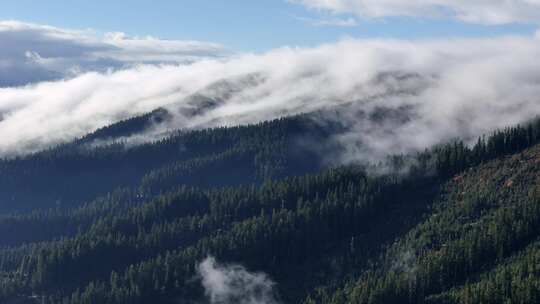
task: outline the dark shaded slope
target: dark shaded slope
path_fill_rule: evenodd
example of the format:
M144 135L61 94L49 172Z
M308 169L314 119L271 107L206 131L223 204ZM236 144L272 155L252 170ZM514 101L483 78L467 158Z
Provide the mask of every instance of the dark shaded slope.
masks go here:
M151 184L165 182L169 185L185 184L196 186L211 186L259 183L267 179L314 172L321 167L321 156L313 149L302 144L305 138L319 143L329 135L327 131L303 115L247 126L180 132L158 141L128 148L121 143L94 147L84 144L90 140L103 139L140 130L151 120L156 120L163 113L158 111L99 130L81 140L26 157L0 161L0 211L21 211L38 208L74 206L120 187L138 187L143 180L143 189L152 189ZM168 187L160 187L162 191Z

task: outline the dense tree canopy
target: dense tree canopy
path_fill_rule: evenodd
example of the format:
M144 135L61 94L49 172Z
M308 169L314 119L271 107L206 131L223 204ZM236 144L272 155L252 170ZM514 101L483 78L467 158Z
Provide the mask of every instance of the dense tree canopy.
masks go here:
M442 145L416 155L395 156L380 164L329 168L322 152L305 145L306 137L314 142L321 141L337 130L332 127L318 125L304 115L249 126L177 132L159 141L132 147L109 138L127 136L138 131L151 119L159 119L164 113L158 111L105 128L76 141L32 155L0 162L0 203L3 214L0 218L0 302L21 301L56 304L191 303L204 299L204 289L196 278L197 265L210 254L225 262L241 263L251 269L264 272L277 282L276 288L284 303L534 303L540 300L540 179L540 120L494 132L471 145L458 141ZM392 174L376 174L378 166L393 167Z

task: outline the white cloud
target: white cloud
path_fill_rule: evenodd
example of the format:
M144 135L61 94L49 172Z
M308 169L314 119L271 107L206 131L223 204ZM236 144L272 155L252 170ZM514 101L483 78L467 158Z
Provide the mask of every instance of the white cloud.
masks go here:
M416 151L456 137L472 138L492 130L528 120L540 113L540 40L532 36L421 41L387 40L346 40L313 48L280 48L260 55L245 54L224 58L209 58L186 65L141 65L120 70L84 73L67 80L44 82L32 86L0 89L0 156L34 151L78 137L107 124L163 106L171 109L175 117L165 128L195 128L252 123L292 114L351 104L338 120L352 131L336 138L346 149L342 161L377 160L389 154ZM202 97L216 101L214 105L202 111L195 111ZM45 56L30 52L24 55L37 61L50 59ZM144 135L152 136L164 130L159 128Z
M200 276L202 280L202 284L209 299L211 304L278 304L273 289L275 284L264 273L252 273L248 271L243 267L239 265L230 265L224 266L217 263L215 258L209 257L199 265L198 270Z
M0 21L0 40L2 44L0 51L0 87L7 86L23 85L40 81L60 79L84 72L124 68L131 65L143 63L187 63L203 58L224 56L227 52L221 45L194 41L185 41L163 40L151 37L129 37L122 33L108 33L101 35L90 30L71 30L16 21Z
M397 16L426 17L449 17L456 18L465 22L485 24L530 23L540 23L540 0L291 0L291 2L300 3L308 7L318 9L329 10L338 13L352 13L365 18L373 18Z

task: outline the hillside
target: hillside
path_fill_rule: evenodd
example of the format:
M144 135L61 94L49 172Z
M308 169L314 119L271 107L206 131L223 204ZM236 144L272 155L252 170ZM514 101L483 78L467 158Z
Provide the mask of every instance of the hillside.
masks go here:
M148 197L180 184L202 187L261 183L266 180L317 171L324 166L320 151L306 144L320 142L328 136L328 131L304 115L246 126L185 131L177 131L161 139L132 146L125 142L124 138L143 131L150 125L168 115L162 109L142 116L135 117L98 130L78 140L26 156L10 159L0 160L0 211L8 213L52 208L60 205L64 208L76 207L121 187L139 188L140 195Z
M223 303L259 303L535 303L540 295L539 263L540 193L538 188L540 159L540 121L495 132L470 148L461 142L452 142L415 155L394 157L390 165L398 174L374 174L370 167L351 166L326 168L322 156L294 139L307 136L322 146L334 129L321 127L302 115L250 126L179 132L159 141L129 148L119 144L87 147L89 140L130 133L145 123L143 117L101 130L75 142L22 158L2 162L2 208L6 210L0 220L0 302L112 304L129 303L204 303L209 291L201 282L201 263L210 256L222 263L239 263L250 271L266 273L276 284L265 284L273 288L249 290L246 284Z
M418 302L435 303L537 303L540 299L540 271L538 267L540 260L539 234L540 224L540 194L539 190L540 146L536 145L525 151L496 159L466 170L441 183L440 191L429 205L429 210L423 214L422 219L383 250L372 267L347 285L329 294L325 292L311 298L307 303L317 302L328 303L414 303Z

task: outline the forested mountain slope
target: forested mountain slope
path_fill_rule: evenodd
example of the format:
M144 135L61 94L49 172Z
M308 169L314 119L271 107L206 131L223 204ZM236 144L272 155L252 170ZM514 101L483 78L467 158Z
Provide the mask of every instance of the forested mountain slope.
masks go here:
M540 249L539 245L540 223L540 146L537 145L522 152L502 157L463 171L441 183L440 190L421 220L382 251L375 263L357 278L348 282L344 287L329 293L325 291L311 297L306 303L414 303L418 302L435 303L537 303L540 299Z
M180 184L202 187L260 183L268 179L315 172L324 165L319 150L305 143L320 142L329 135L327 131L305 115L245 126L187 131L177 131L161 139L133 146L128 145L122 138L141 132L167 116L166 110L157 110L151 113L123 121L101 129L78 140L31 155L0 161L0 212L17 212L56 207L75 207L92 200L99 195L104 195L119 187L140 187L141 195L151 195L153 190L159 192Z
M30 196L10 201L3 206L6 210L34 209L30 212L7 212L0 220L0 302L5 303L142 303L205 303L208 291L201 284L200 263L210 255L225 263L240 263L250 270L266 272L276 283L272 290L279 295L259 303L504 303L535 303L540 295L539 259L540 255L540 192L538 188L540 159L540 121L495 132L470 148L461 142L448 143L416 155L395 156L388 165L400 174L373 174L377 168L353 166L321 169L321 156L298 144L294 137L308 135L321 142L333 132L299 116L245 127L223 128L179 133L160 141L127 149L116 145L87 148L85 139L25 158L4 161L2 173L8 193L24 195L25 181L37 189L34 196L44 197L42 206ZM124 126L116 126L115 136L132 129ZM20 174L10 184L7 177L9 172ZM102 130L88 137L102 138L107 131ZM43 187L37 182L53 171ZM234 298L240 303L244 296L239 292ZM96 188L88 186L95 178L98 182ZM64 199L60 205L53 202L60 196ZM65 204L65 196L73 203Z

